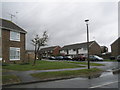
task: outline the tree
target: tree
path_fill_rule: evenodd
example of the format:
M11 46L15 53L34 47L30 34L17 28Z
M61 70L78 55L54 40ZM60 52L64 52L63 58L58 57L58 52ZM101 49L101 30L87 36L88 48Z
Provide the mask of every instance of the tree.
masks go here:
M40 47L43 46L48 45L46 44L48 40L48 38L47 31L44 31L42 37L41 37L37 35L36 36L33 40L31 40L33 45L35 46L35 52L34 50L35 55L33 65L35 65L37 58L38 52L39 54Z

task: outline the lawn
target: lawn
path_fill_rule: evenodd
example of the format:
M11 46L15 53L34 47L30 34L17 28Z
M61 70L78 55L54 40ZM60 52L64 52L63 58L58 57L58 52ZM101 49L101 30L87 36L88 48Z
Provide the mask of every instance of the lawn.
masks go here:
M2 83L5 84L9 84L13 83L11 84L15 83L19 83L20 81L20 80L17 76L13 75L2 75Z
M24 65L18 64L11 64L1 67L4 69L12 70L21 71L35 70L43 70L56 69L72 68L75 68L84 67L76 64L75 66L75 64L71 64L63 62L59 62L49 61L37 61L35 66L32 66L32 63L28 64L22 64Z
M117 62L117 60L114 60L106 59L103 61L115 62Z
M87 65L88 63L87 62L83 62L73 61L65 61L63 62L69 63L80 64ZM104 66L104 64L95 63L91 63L90 61L90 65L93 66Z
M71 77L84 76L84 77L87 76L92 76L102 72L102 70L95 68L91 68L93 69L83 69L79 70L65 71L61 71L51 72L47 72L37 73L31 74L32 76L38 78L42 80L43 79L57 78Z

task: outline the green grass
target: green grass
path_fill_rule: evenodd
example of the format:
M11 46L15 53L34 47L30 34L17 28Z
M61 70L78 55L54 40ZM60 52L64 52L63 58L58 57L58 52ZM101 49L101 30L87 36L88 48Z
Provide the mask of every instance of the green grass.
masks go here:
M80 64L87 65L89 63L85 62L81 62L71 61L63 61L69 63ZM91 63L90 61L90 65L93 66L104 66L104 64L95 63Z
M7 66L2 66L3 69L14 70L18 71L22 71L35 70L43 70L56 69L60 69L69 68L73 68L84 67L82 66L81 66L73 64L66 63L62 62L58 62L57 60L57 62L53 61L37 61L35 66L32 66L32 62L31 64L19 65L21 64L10 64Z
M5 84L10 84L13 83L11 84L16 83L20 82L20 80L17 76L13 75L2 75L2 83Z
M73 77L78 76L92 76L101 72L102 70L95 68L91 68L93 69L83 69L79 70L65 71L61 71L51 72L47 72L37 73L31 74L32 76L40 79L44 79L55 78L70 77L75 76Z
M106 59L103 61L115 62L117 62L117 60L114 60Z

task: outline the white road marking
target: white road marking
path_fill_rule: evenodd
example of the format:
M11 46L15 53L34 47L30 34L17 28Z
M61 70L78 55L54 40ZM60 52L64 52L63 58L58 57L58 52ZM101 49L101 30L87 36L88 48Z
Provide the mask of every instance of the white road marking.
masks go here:
M96 88L100 87L111 84L119 82L117 81L113 81L115 82L110 82L100 85L89 87L90 88Z

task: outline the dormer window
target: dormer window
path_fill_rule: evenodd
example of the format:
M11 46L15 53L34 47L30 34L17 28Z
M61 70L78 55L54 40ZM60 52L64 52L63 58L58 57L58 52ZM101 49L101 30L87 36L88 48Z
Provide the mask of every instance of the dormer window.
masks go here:
M13 41L20 41L20 34L21 33L17 32L10 31L10 40Z

